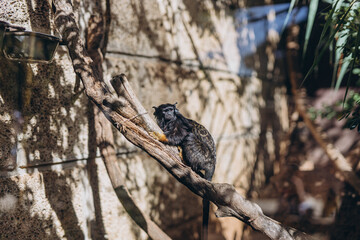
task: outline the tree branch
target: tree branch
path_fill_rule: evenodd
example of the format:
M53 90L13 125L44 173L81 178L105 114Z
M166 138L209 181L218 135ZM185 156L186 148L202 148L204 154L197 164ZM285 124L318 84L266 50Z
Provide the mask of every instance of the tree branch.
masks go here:
M130 104L130 99L125 99L124 95L119 98L111 94L108 87L99 77L92 60L88 55L80 38L79 30L76 24L72 7L70 3L66 0L53 0L56 8L55 19L55 24L67 44L75 72L82 80L87 95L104 114L109 121L122 133L127 140L145 151L156 160L178 180L196 194L213 202L218 208L215 214L219 217L231 216L235 217L262 232L272 239L310 239L307 235L294 229L286 228L276 221L264 215L259 206L245 199L236 191L232 185L224 183L212 183L202 178L192 171L191 168L182 163L176 149L163 144L152 137L145 129L153 131L159 131L159 129L152 120L148 123L144 123L141 119L144 117L151 119L147 114L141 116L141 118L135 117L138 113L134 114L135 110L131 106L141 107L133 101ZM126 84L126 78L122 75L117 78ZM120 191L116 187L114 191ZM130 88L127 88L128 93Z

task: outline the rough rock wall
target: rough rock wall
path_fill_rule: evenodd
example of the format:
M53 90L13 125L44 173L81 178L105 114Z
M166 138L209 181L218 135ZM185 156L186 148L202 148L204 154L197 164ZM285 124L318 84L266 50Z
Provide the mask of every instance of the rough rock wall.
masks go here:
M281 136L287 127L287 110L281 63L274 61L279 35L271 24L276 25L276 8L270 8L262 13L268 25L249 25L249 11L232 10L226 1L158 0L111 1L111 13L112 21L106 57L104 61L104 75L107 82L113 74L125 73L148 112L152 113L152 106L167 102L177 102L180 109L185 115L200 122L208 128L215 138L217 146L217 165L214 181L232 183L243 195L252 196L273 172L273 163L280 153ZM114 193L99 154L96 159L98 179L90 179L86 160L96 149L92 140L91 110L92 106L82 92L82 86L74 73L65 47L59 47L54 60L48 64L31 64L10 62L0 55L0 174L0 239L146 239L146 235L128 216ZM200 228L201 216L200 199L176 181L153 160L130 144L115 132L119 163L126 179L128 187L138 205L174 239L196 239ZM29 30L55 34L50 6L47 1L4 0L0 7L0 20L23 26ZM217 220L212 216L210 231L218 239L225 238L229 239L240 238L242 224L236 220L230 219ZM94 1L74 1L74 6L81 30L85 30Z

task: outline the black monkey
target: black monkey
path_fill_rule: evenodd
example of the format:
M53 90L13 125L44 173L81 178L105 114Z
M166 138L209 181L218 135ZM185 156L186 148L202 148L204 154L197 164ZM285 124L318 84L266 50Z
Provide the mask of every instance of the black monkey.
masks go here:
M180 147L182 151L182 156L185 163L192 168L192 170L207 180L211 181L214 173L216 161L216 152L214 140L207 129L200 124L183 116L176 107L176 103L174 104L163 104L157 107L154 107L155 110L154 115L156 118L158 124L166 136L158 136L159 140L170 145L172 145ZM202 239L207 239L207 234L209 214L209 202L207 199L203 199L203 216Z

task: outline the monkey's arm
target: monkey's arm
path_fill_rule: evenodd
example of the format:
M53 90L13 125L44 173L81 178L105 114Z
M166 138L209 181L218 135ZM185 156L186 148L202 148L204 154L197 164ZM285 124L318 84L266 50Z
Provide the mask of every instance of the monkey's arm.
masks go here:
M164 131L164 133L154 132L149 133L156 139L159 141L160 141L169 145L175 146L179 146L185 137L188 133L189 132L183 131L174 132Z
M151 137L152 136L159 141L170 145L176 145L178 144L173 144L171 140L170 142L169 140L164 133L154 132L150 132ZM179 146L177 146L181 160L183 160L182 148Z

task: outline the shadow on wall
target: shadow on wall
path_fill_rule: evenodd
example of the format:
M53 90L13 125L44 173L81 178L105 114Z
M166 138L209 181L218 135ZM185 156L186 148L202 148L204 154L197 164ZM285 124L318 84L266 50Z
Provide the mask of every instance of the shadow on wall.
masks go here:
M57 234L53 225L53 221L52 216L41 216L37 214L31 214L31 209L33 206L35 195L33 191L25 185L25 188L20 190L18 182L10 179L1 178L0 181L1 186L0 195L0 239L45 239L43 240L52 239L61 239Z
M20 78L19 73L20 65L9 62L9 64L1 64L0 69L0 98L0 143L1 141L0 150L0 170L13 170L16 168L17 134L20 130L21 117L19 109L20 103L20 95L19 80ZM0 54L0 61L3 63L7 61Z
M257 182L264 177L264 183L268 183L273 173L273 166L275 161L279 161L280 157L280 146L283 137L281 134L286 132L287 127L281 118L288 118L286 109L281 109L279 96L285 95L286 91L285 87L287 74L286 67L285 50L283 46L284 35L286 37L286 27L282 36L281 33L288 11L289 3L250 7L237 10L235 14L235 22L236 32L238 33L237 42L238 53L244 61L237 63L232 63L227 67L247 81L251 81L251 76L255 74L262 82L261 91L258 97L264 99L264 104L259 104L260 120L259 118L260 130L256 154L256 160L251 168L252 170L249 174L250 183L247 192L247 197L256 196L260 186ZM301 24L306 20L308 9L306 5L302 7L295 7L289 17L287 27L293 24ZM269 141L270 134L272 139Z
M1 159L17 159L12 149L16 149L17 153L21 152L25 159L19 159L23 165L28 166L56 161L63 159L73 159L86 153L82 152L87 146L81 138L81 132L87 123L87 117L81 106L86 106L87 98L77 98L79 89L74 89L74 84L65 82L66 74L62 65L58 65L59 61L53 61L47 64L40 63L33 65L8 61L1 56L0 61L6 64L1 64L0 79L0 94L2 101L0 111L1 115L9 119L0 119L1 153ZM0 214L0 223L6 224L0 234L8 235L10 239L18 238L32 239L57 239L57 234L51 217L47 219L37 215L33 218L34 213L32 208L35 201L31 188L24 182L25 190L19 190L20 177L14 180L4 179L2 184L1 193L5 199L12 195L18 202L25 202L26 204L17 204L11 214ZM81 228L72 203L72 192L69 182L75 182L70 174L60 174L39 168L38 171L43 171L43 182L47 199L55 212L68 239L85 239ZM47 31L50 27L50 8L47 1L37 0L33 5L33 1L26 1L31 24L34 31ZM59 50L57 55L61 60L67 52ZM30 174L34 172L32 167L25 170ZM4 192L8 188L8 193ZM43 211L47 211L44 206Z
M67 181L72 178L71 173L59 174L55 172L44 172L43 175L44 179L44 183L46 196L52 208L55 212L60 222L65 234L66 239L73 240L84 239L84 234L82 229L80 228L78 219L76 215L74 207L72 202L73 198L73 193Z
M255 69L262 79L261 73L265 75L269 70L267 66L271 59L269 59L267 49L260 46L265 46L269 41L275 41L277 46L277 40L271 38L277 38L280 40L280 36L282 28L285 22L289 7L288 2L283 4L278 4L239 9L235 15L235 24L238 35L237 44L239 54L244 61L244 63L233 63L229 67L232 71L236 72L239 76L251 77ZM304 7L295 7L289 17L287 26L300 23L306 21L308 9L305 5ZM276 59L284 59L286 53L282 50L274 52Z

